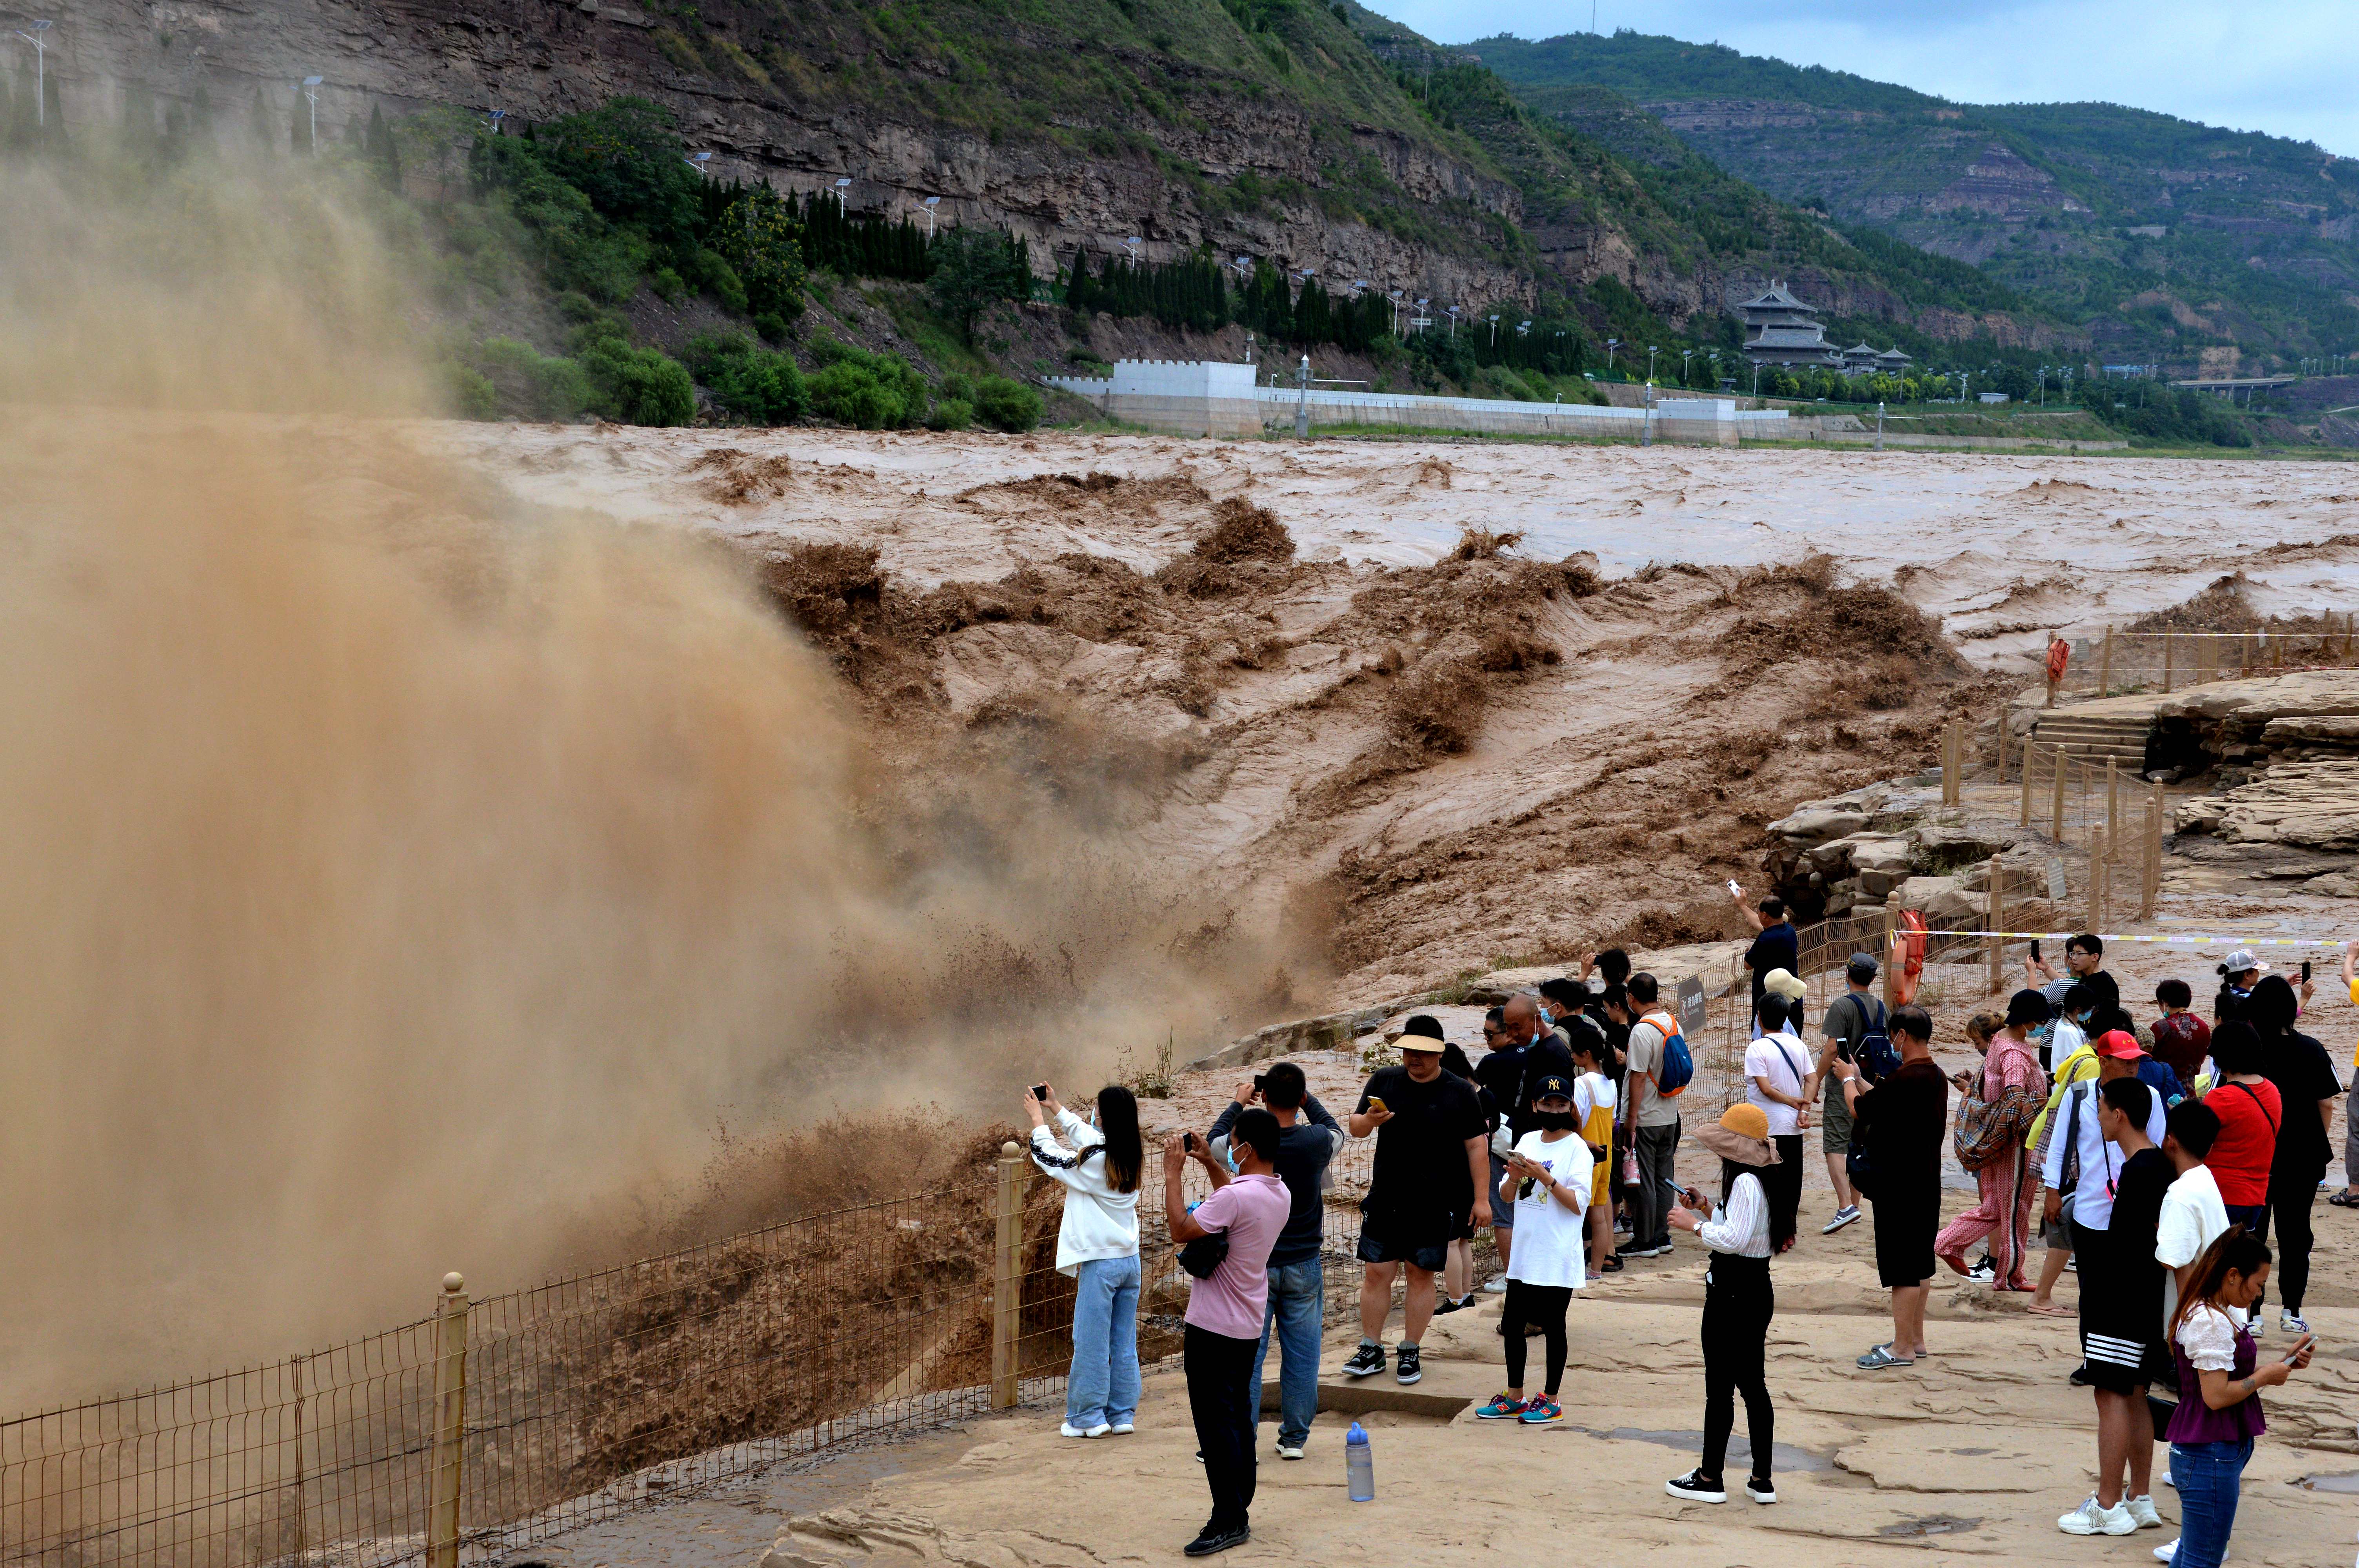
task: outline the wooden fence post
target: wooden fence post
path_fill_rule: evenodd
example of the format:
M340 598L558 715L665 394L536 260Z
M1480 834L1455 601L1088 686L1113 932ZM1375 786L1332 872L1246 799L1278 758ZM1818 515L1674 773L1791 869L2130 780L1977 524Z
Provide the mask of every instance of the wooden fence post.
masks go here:
M1995 854L1988 862L1988 886L1986 893L1985 929L1994 933L2004 930L2003 864L2000 857ZM1986 939L1989 982L1988 989L1995 993L2001 992L2003 938L1994 935Z
M2105 777L2106 797L2106 814L2105 824L2108 844L2114 847L2114 852L2118 856L2121 840L2119 823L2120 788L2116 759L2109 755L2106 760Z
M2158 896L2166 804L2163 784L2157 783L2150 786L2147 803L2140 909L2141 921L2151 921L2154 917Z
M1888 893L1885 912L1883 937L1877 957L1882 968L1882 999L1887 1010L1896 1005L1896 966L1892 961L1893 940L1898 926L1898 912L1894 906L1892 895Z
M1021 1299L1020 1257L1022 1252L1023 1199L1022 1157L1017 1143L1004 1142L998 1162L998 1196L992 1342L992 1409L1012 1409L1019 1399L1018 1336Z
M2059 844L2064 842L2064 826L2067 756L2060 744L2056 751L2052 790L2050 836L2052 840Z
M2114 664L2114 627L2110 622L2106 628L2101 649L2101 671L2098 695L2101 698L2110 695Z
M2091 830L2088 895L2088 928L2092 933L2104 934L2104 925L2105 834L2102 827Z
M2033 772L2034 748L2030 734L2027 731L2022 751L2021 804L2019 826L2027 828L2032 819L2032 802L2034 784Z
M2176 633L2167 632L2163 634L2164 649L2162 688L2166 695L2172 692L2175 669L2175 651L2178 639Z
M425 1568L457 1568L459 1558L470 1301L461 1273L445 1275L435 1324L435 1413L429 1465L429 1498Z

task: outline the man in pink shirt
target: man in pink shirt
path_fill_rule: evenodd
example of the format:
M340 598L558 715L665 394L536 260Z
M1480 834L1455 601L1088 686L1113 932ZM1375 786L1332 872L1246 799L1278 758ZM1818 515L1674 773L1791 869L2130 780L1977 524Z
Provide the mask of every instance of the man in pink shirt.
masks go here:
M1210 1275L1194 1281L1185 1317L1183 1360L1192 1416L1213 1504L1209 1522L1183 1552L1190 1557L1209 1556L1249 1540L1249 1510L1256 1484L1253 1405L1261 1390L1249 1385L1266 1317L1268 1258L1291 1211L1291 1195L1274 1170L1282 1131L1269 1111L1255 1108L1239 1115L1230 1132L1230 1150L1238 1165L1234 1175L1200 1141L1193 1150L1215 1190L1190 1213L1185 1205L1181 1181L1189 1152L1180 1133L1169 1136L1165 1146L1166 1214L1172 1241L1180 1246L1215 1234L1226 1236L1226 1251Z

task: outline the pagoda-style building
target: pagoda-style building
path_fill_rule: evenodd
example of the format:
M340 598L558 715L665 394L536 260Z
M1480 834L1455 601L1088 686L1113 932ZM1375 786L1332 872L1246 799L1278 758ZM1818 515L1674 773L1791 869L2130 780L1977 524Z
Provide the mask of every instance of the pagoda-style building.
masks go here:
M1818 310L1795 297L1780 283L1772 283L1760 296L1737 306L1745 321L1745 355L1756 365L1797 365L1834 368L1843 361L1825 339Z

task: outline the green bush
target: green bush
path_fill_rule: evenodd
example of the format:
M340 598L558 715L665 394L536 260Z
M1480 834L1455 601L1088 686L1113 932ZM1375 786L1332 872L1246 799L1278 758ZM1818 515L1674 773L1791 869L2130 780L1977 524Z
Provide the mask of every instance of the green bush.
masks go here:
M937 384L936 395L939 399L959 400L972 404L973 397L973 385L972 378L961 372L953 370L944 373Z
M929 428L944 431L959 431L968 429L973 422L974 409L969 401L958 398L942 398L936 402L926 422Z
M608 336L593 341L581 358L593 394L589 407L602 417L627 424L660 427L680 426L692 422L696 410L693 384L687 368L656 348L634 348Z
M733 416L751 425L777 425L799 419L809 403L805 380L790 356L763 348L738 333L702 334L689 342L685 360L699 380L712 393L715 401Z
M471 420L491 420L499 417L499 395L490 381L473 368L453 362L445 367L446 389L450 406L457 417Z
M899 428L916 422L925 412L929 400L925 381L909 362L893 354L872 354L823 336L812 344L812 353L825 366L808 381L811 406L825 417L862 429Z
M505 337L486 340L474 352L474 367L495 391L499 413L534 420L564 420L573 418L589 406L592 396L590 380L581 365L571 359L542 355L527 343Z
M973 406L976 417L990 427L1010 434L1027 431L1038 427L1042 410L1042 399L1037 391L1012 379L996 375L982 377L975 384Z

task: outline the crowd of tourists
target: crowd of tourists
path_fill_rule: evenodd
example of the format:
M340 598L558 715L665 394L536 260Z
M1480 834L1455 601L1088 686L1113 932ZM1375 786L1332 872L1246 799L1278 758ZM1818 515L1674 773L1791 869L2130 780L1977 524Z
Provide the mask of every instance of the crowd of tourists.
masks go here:
M1274 1336L1279 1358L1277 1457L1303 1458L1315 1419L1325 1304L1322 1249L1329 1165L1349 1140L1375 1141L1356 1245L1360 1338L1341 1373L1417 1384L1430 1322L1496 1293L1503 1387L1474 1412L1482 1421L1545 1427L1560 1422L1573 1295L1690 1233L1708 1252L1701 1329L1706 1402L1700 1463L1666 1487L1682 1500L1723 1504L1737 1401L1745 1405L1750 1459L1743 1493L1775 1504L1775 1414L1765 1375L1776 1258L1797 1245L1804 1145L1816 1119L1835 1201L1821 1235L1870 1217L1875 1265L1890 1303L1890 1333L1855 1358L1863 1373L1887 1374L1928 1356L1927 1301L1940 1271L2027 1297L2030 1313L2076 1315L2082 1363L2070 1376L2093 1398L2098 1485L2058 1526L2066 1533L2123 1535L2165 1523L2151 1492L2158 1443L2180 1498L2180 1537L2154 1553L2184 1568L2212 1568L2226 1554L2244 1467L2265 1424L2257 1392L2308 1367L2313 1339L2301 1314L2333 1100L2345 1092L2322 1045L2297 1027L2311 993L2239 950L2228 958L2208 1022L2183 979L2161 983L2143 1044L2094 935L2071 938L2060 975L2038 954L2006 1010L1964 1022L1980 1066L1946 1076L1932 1057L1933 1019L1924 1007L1885 1003L1878 955L1855 953L1810 1042L1793 930L1775 899L1754 907L1752 1024L1742 1104L1682 1115L1694 1057L1657 980L1614 949L1488 1013L1483 1055L1470 1062L1431 1015L1413 1015L1340 1122L1285 1060L1241 1084L1211 1128L1164 1141L1164 1221L1191 1284L1184 1320L1184 1375L1212 1511L1187 1554L1217 1553L1249 1539L1265 1363ZM1037 1164L1069 1187L1056 1263L1077 1285L1064 1435L1086 1440L1132 1432L1138 1400L1139 1191L1147 1153L1131 1093L1109 1085L1083 1121L1040 1085L1026 1096ZM1975 1204L1941 1224L1944 1150L1976 1180ZM1718 1181L1685 1185L1673 1172L1683 1133L1719 1162ZM2263 1362L2263 1306L2274 1269L2283 1353ZM2359 1207L2359 1135L2345 1135L2345 1185L2330 1202ZM1488 1228L1501 1268L1477 1290L1471 1243ZM2343 957L2343 983L2359 1004L2359 942ZM1193 1160L1211 1195L1190 1206L1181 1177ZM2078 1276L2075 1307L2052 1300L2066 1271ZM1397 1283L1401 1332L1386 1346Z

